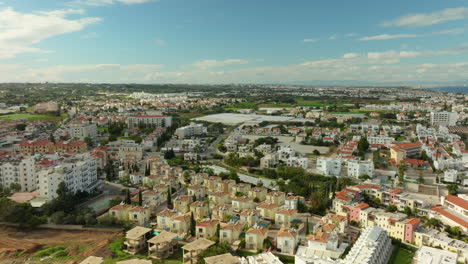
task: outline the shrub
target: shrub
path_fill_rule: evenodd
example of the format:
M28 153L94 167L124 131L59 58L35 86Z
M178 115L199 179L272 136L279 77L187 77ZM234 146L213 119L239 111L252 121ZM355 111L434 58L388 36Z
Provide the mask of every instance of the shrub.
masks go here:
M66 251L66 247L62 245L58 245L58 246L53 247L40 250L35 253L35 256L38 257L42 257L49 256L59 251Z

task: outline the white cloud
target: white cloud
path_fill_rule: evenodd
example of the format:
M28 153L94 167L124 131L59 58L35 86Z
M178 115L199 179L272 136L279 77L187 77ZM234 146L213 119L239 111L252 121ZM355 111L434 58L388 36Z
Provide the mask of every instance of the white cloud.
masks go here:
M376 59L387 59L392 56L404 58L415 56L412 52L403 53L391 52L376 52L372 54L365 53L333 59L314 61L300 64L281 66L255 67L245 67L237 69L221 70L194 68L189 68L185 71L164 71L161 65L144 65L132 64L128 65L110 64L64 66L63 65L39 69L21 65L0 65L0 82L22 82L26 81L35 82L91 82L100 83L104 82L117 83L291 83L320 81L332 83L336 81L356 81L374 83L430 82L445 82L462 81L468 79L468 63L430 64L410 64L406 65L376 64L370 63L369 57Z
M102 6L118 4L132 5L137 4L141 4L150 2L155 1L159 1L157 0L75 0L71 2L70 1L69 5L76 6Z
M303 42L308 42L308 43L312 42L316 42L320 40L318 39L306 38L308 39L304 39Z
M196 61L193 65L198 68L203 69L214 68L218 67L222 67L230 65L243 64L247 64L248 62L247 60L237 59L229 59L221 61L217 60L205 60L197 62Z
M425 37L429 36L446 35L456 35L465 33L463 28L454 28L456 29L452 29L434 32L426 34L396 34L392 35L388 34L384 34L371 36L367 36L359 38L358 40L363 41L385 40L393 39L408 38Z
M360 38L358 39L362 41L379 40L397 39L400 38L413 38L418 36L419 35L411 34L397 34L393 35L385 34L380 34L382 35L369 36Z
M5 8L0 10L0 24L2 28L0 32L0 59L11 58L21 53L46 53L51 51L42 50L32 46L51 37L81 30L90 25L98 22L102 19L94 17L88 17L76 19L67 19L66 16L70 14L82 14L82 10L75 9L59 10L55 10L46 12L28 13L17 12L12 8Z
M393 20L382 23L383 26L392 26L415 27L419 27L426 26L443 23L448 21L461 20L468 18L468 8L464 7L459 7L457 8L449 8L431 13L427 13L411 14L400 17Z
M359 56L359 54L355 53L347 53L342 56L344 57L342 58L349 59L355 58Z
M162 46L166 46L167 44L167 42L163 40L157 38L153 40L156 45Z

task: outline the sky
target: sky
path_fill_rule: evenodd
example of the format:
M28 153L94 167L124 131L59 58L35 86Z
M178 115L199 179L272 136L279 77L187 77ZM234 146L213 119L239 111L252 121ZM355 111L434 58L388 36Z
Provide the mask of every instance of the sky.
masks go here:
M98 83L183 83L206 84L232 83L305 84L377 84L466 84L468 79L468 0L397 0L387 1L363 0L94 0L0 0L0 82L75 82Z

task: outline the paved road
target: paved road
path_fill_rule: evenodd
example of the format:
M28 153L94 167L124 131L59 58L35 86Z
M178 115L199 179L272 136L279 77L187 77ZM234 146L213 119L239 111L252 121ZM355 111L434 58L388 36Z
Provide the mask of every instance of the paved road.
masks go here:
M259 178L247 175L241 173L237 173L241 181L252 184L257 185L258 182L261 181L263 182L263 186L269 189L273 189L276 188L276 181L268 179L263 178ZM214 165L208 165L204 167L208 167L214 170L213 171L217 174L221 172L228 172L230 171L222 167Z

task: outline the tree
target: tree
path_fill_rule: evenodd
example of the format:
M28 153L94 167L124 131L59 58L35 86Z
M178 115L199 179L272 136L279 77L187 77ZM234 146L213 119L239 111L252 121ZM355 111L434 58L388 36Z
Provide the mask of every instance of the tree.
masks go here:
M423 177L423 173L422 170L419 174L417 181L419 184L424 184L425 182L424 178Z
M25 131L27 125L24 123L19 123L21 124L17 124L15 127L16 130L21 131Z
M458 185L456 184L449 184L447 187L448 190L450 195L454 195L458 194Z
M125 204L131 204L131 199L130 190L128 189L126 189L126 193Z
M18 183L11 183L9 187L11 191L15 192L19 192L21 189L21 185Z
M118 196L115 197L109 201L109 207L112 207L121 203L122 201L122 199Z
M65 216L66 216L64 212L63 211L59 211L54 213L53 213L50 218L51 222L55 224L63 224L64 222Z
M305 232L306 236L309 235L310 231L309 229L309 225L308 218L306 218L306 221L305 226L306 224L305 228Z
M364 174L358 177L359 179L364 181L370 179L370 176L366 174Z
M409 217L413 215L413 213L410 207L406 206L404 209L404 213Z
M91 148L92 146L93 148L94 143L92 139L88 136L89 137L85 137L84 140L84 141L87 145L87 146Z
M370 145L367 139L367 137L361 137L361 138L358 143L358 148L359 152L362 152L363 153L367 151Z
M397 211L397 207L394 205L389 205L388 207L387 205L386 211L390 212L394 212Z
M171 193L171 189L172 188L168 187L167 196L167 208L171 209L173 208L172 201Z
M164 158L167 160L174 158L176 156L174 150L172 149L168 150L164 153Z
M190 232L191 236L195 237L196 235L196 221L195 221L193 213L191 213L190 224Z
M145 168L145 176L149 176L150 174L150 167L148 164Z
M314 149L313 152L314 155L320 155L320 151L316 149Z
M143 205L142 190L138 193L138 205L141 206Z

